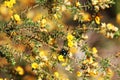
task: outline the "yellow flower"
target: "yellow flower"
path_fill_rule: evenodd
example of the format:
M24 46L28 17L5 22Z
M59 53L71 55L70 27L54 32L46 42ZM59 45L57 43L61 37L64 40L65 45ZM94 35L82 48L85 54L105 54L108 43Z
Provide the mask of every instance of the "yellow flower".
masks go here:
M100 17L96 16L95 18L95 22L98 24L100 24Z
M7 6L8 8L12 8L13 6L13 5L10 1L6 1L4 2L5 6Z
M94 48L93 46L92 50L93 54L96 54L98 51L95 46Z
M87 64L88 63L88 59L85 59L83 62L83 64Z
M37 69L39 67L37 63L35 62L33 63L31 64L33 65L31 65L33 69Z
M69 41L73 40L74 36L72 34L68 33L67 38L68 42Z
M68 47L73 47L74 44L73 41L68 41Z
M84 64L88 64L86 63L92 64L94 62L92 57L89 58L84 60L83 63Z
M21 22L21 19L19 15L18 14L14 14L14 16L13 16L15 20L19 22L20 20Z
M88 63L91 64L93 63L93 57L91 57L88 59Z
M47 21L45 20L47 19L42 19L41 22L41 27L45 27Z
M65 60L63 56L61 55L59 55L58 58L58 60L64 62Z
M92 5L97 5L99 2L99 0L90 0L92 1Z
M91 64L93 65L91 66L98 67L98 62L95 62Z
M78 19L78 15L75 14L73 18L73 20L77 20Z
M10 0L10 3L15 4L16 2L16 0Z
M66 61L65 63L62 63L62 66L66 66L67 65Z
M79 2L76 2L76 5L77 7L81 5L80 4Z
M41 23L44 24L47 22L46 19L42 19Z
M56 14L53 15L55 19L58 19L58 15Z
M56 41L52 38L50 38L48 42L48 44L53 45L55 42Z
M24 73L24 71L22 67L20 66L16 67L15 69L18 73L19 75L23 75Z
M2 78L0 78L0 80L5 80Z
M107 26L108 29L111 30L114 28L114 25L110 23L108 23Z
M90 21L91 19L91 17L89 13L83 13L83 15L82 19L85 21Z
M88 40L88 35L84 34L82 34L82 38L86 40L87 38Z
M94 77L97 76L98 72L97 74L97 70L93 69L95 70L90 70L89 74Z
M79 71L76 72L77 77L83 76L81 75L83 74Z
M108 23L107 26L108 31L109 30L118 31L118 28L113 25L114 24Z
M40 51L39 56L41 57L46 56L45 52L44 51Z
M57 77L59 77L59 73L58 72L54 72L54 76Z
M13 6L16 2L16 0L11 0L9 1L5 1L4 4L6 6L9 8L12 8Z

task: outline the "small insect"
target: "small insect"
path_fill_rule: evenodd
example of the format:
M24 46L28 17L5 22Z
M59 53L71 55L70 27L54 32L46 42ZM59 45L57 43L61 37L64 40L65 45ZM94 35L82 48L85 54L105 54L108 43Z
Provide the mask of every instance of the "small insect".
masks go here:
M60 51L60 55L67 56L68 52L67 50L63 49Z

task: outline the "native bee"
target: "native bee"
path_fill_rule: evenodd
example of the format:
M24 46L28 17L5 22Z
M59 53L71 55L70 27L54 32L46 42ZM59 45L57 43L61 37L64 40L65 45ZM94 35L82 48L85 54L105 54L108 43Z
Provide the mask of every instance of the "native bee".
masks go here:
M65 58L67 56L68 52L67 50L63 49L60 51L60 55L63 55Z

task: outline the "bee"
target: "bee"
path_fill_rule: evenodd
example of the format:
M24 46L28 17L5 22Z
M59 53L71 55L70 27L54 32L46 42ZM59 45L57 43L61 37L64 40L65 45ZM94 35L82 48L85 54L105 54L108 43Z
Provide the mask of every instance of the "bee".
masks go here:
M60 51L60 55L63 55L65 58L67 56L68 52L67 50L63 49Z

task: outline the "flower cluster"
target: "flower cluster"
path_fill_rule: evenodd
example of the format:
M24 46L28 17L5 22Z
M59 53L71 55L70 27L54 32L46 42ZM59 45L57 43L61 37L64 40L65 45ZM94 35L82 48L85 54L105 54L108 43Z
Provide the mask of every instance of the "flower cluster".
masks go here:
M16 0L11 0L9 1L5 1L4 4L6 6L9 8L13 8L13 6L16 2Z
M114 26L114 25L110 23L106 24L107 23L102 23L101 27L99 28L101 29L100 32L100 33L104 34L107 38L113 38L115 34L118 30L118 28Z
M87 44L88 34L91 30L92 31L103 34L108 38L112 38L119 37L120 35L119 29L111 23L106 23L102 21L97 12L101 9L109 8L113 4L113 0L81 0L83 1L77 0L17 0L19 1L13 0L8 0L4 1L0 1L0 40L0 54L0 59L5 59L7 64L0 64L0 74L3 72L7 75L4 79L22 80L78 80L110 80L114 74L114 71L110 67L115 67L111 65L111 61L107 58L104 59L99 56L97 47L91 47ZM89 13L89 9L95 12L95 14ZM75 22L75 26L71 26L71 21ZM3 79L0 75L0 80L4 80Z
M109 8L111 3L113 3L113 0L90 0L92 1L92 5L94 5L95 10L98 11L101 9Z
M73 47L74 43L73 41L74 37L71 33L68 33L67 38L68 43L68 47Z

